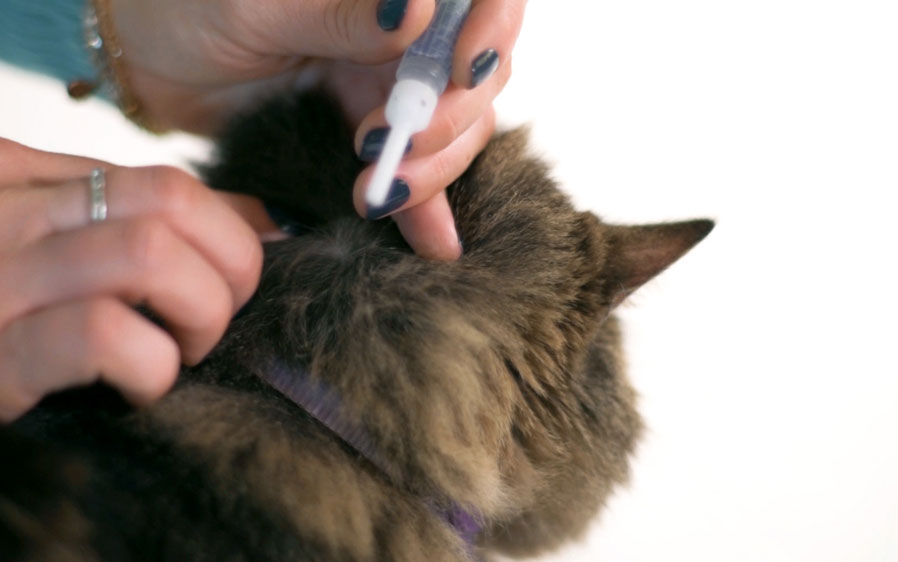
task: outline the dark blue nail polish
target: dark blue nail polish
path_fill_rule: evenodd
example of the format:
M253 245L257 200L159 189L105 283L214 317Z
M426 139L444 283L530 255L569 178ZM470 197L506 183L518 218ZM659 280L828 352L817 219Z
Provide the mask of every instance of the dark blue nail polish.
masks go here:
M408 201L410 194L410 190L408 184L401 179L396 178L391 185L386 201L383 205L376 207L368 207L366 214L367 220L375 220L383 217L391 213L399 208Z
M303 232L305 228L301 223L297 221L281 208L274 205L268 202L264 202L264 206L269 216L282 232L291 236L297 236Z
M498 52L491 48L484 51L474 58L471 66L472 76L470 88L474 88L483 82L493 74L498 67L499 61Z
M369 162L373 162L378 159L384 147L390 128L388 127L383 127L370 130L364 137L359 157L362 161ZM404 152L407 154L412 149L412 142L410 138Z
M380 0L377 7L377 20L379 27L385 31L391 31L397 29L400 25L403 18L406 12L408 0Z

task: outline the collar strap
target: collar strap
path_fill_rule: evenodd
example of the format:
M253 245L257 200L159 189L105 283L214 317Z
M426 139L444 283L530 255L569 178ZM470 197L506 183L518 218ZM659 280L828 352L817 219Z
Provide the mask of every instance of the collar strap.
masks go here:
M260 370L250 369L259 377L330 430L348 445L384 473L390 482L400 482L399 471L380 454L371 437L364 427L354 422L345 414L338 392L322 382L314 379L302 368L289 368L280 361L276 360L269 363L268 368ZM465 541L471 558L475 559L474 543L482 528L480 520L471 513L453 502L448 509L439 507L437 503L430 499L422 498L429 508L440 516Z

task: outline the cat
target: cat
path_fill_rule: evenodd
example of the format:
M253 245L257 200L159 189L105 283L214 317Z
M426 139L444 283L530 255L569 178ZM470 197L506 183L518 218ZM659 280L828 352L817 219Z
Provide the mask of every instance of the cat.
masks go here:
M629 459L642 429L634 391L625 377L620 329L612 311L627 295L667 267L707 235L714 223L704 220L644 226L614 226L574 209L552 180L546 165L528 155L526 130L497 134L448 193L465 253L456 263L434 262L415 257L391 220L364 221L353 210L349 189L362 166L352 151L351 130L326 92L314 91L276 100L234 122L218 144L217 162L205 170L206 181L217 189L254 194L292 218L293 237L266 244L262 279L255 295L232 322L222 341L200 365L183 369L173 390L153 406L135 412L112 390L99 386L56 394L0 433L0 556L3 560L120 561L463 561L489 558L494 553L526 557L547 551L581 535L616 486L627 480Z

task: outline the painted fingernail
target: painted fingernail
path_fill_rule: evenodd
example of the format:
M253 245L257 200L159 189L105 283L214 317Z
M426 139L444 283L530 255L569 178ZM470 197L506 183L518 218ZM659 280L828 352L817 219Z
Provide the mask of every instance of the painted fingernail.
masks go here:
M385 216L391 213L399 208L408 201L410 194L410 190L408 184L400 178L395 178L391 186L386 202L382 205L375 207L368 206L366 216L367 220L376 220Z
M380 155L384 147L390 128L388 127L374 128L366 134L363 141L359 157L362 161L369 162L376 161ZM412 141L410 138L405 149L405 154L408 154L412 147Z
M491 48L484 51L474 58L471 66L472 76L470 88L474 88L483 82L493 74L497 68L499 63L498 52Z
M269 216L282 232L290 236L297 236L307 229L301 223L296 220L281 208L274 205L268 202L264 202L264 206Z
M377 21L380 28L385 31L391 31L397 29L400 25L403 18L406 12L408 0L380 0L377 9Z

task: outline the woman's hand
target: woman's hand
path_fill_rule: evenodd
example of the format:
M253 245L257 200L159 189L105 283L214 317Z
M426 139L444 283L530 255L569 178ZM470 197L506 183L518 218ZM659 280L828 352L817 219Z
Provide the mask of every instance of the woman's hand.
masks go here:
M263 255L256 231L223 198L180 170L165 167L125 168L77 157L41 152L0 138L0 384L0 421L10 422L52 391L102 380L119 389L127 399L141 406L159 397L173 384L181 363L199 363L221 337L232 315L248 300L258 283ZM107 220L90 222L89 173L98 166L106 170ZM135 305L146 305L160 318L164 329L134 310ZM250 208L249 202L236 198L234 203Z
M133 88L149 118L157 124L212 134L236 111L277 90L320 81L337 94L356 130L355 149L363 160L374 161L385 139L384 105L395 76L396 60L430 22L435 0L220 0L213 2L202 0L113 0L112 11ZM492 102L511 75L511 52L522 22L525 0L475 0L457 43L450 86L441 98L429 129L413 136L411 148L400 168L386 207L376 210L366 209L363 194L372 170L366 168L354 185L355 206L362 216L392 214L404 235L418 254L435 259L456 259L462 251L443 189L457 178L485 145L494 128Z

